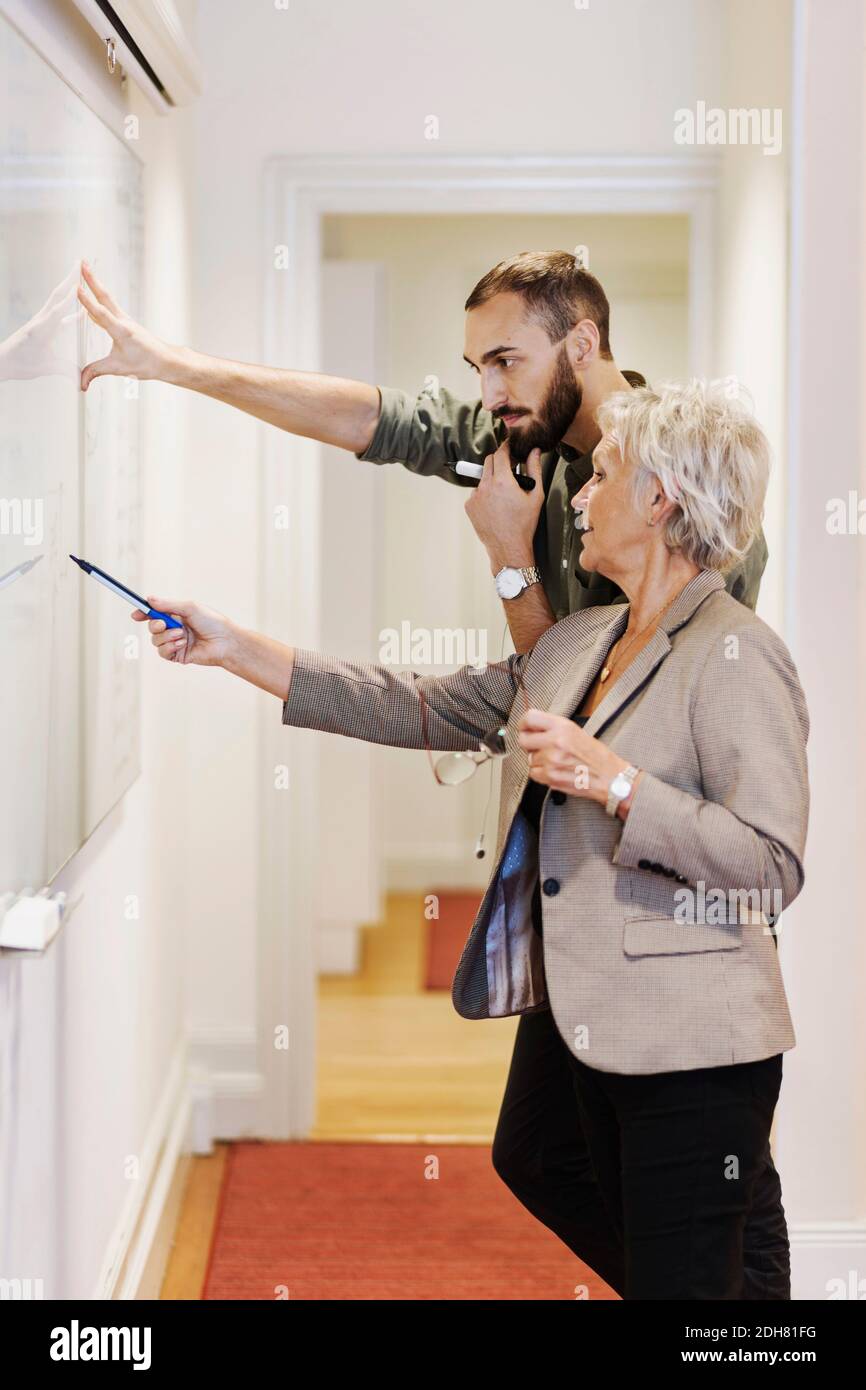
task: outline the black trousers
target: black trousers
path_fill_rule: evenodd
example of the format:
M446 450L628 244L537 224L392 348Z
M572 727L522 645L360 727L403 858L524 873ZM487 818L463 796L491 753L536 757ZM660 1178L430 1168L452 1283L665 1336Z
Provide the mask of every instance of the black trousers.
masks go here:
M790 1300L789 1246L779 1178L770 1155L769 1134L782 1075L782 1054L744 1064L647 1075L620 1075L591 1069L570 1052L549 1010L521 1016L492 1151L493 1167L521 1203L625 1299L691 1299Z

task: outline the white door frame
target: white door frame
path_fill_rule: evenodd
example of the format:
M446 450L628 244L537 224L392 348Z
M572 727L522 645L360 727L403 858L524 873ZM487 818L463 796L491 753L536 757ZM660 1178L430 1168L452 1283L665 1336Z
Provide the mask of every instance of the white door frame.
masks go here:
M685 154L679 157L510 157L278 158L265 165L263 220L263 361L273 366L315 371L320 367L320 308L321 218L332 213L395 213L612 214L681 213L690 218L689 299L689 361L692 374L709 375L713 337L713 237L719 157ZM270 702L261 709L259 729L264 808L259 836L259 899L256 917L258 1055L262 1082L261 1135L275 1138L304 1138L314 1121L316 988L312 913L318 792L312 734L283 728ZM316 578L320 556L319 444L269 428L263 431L260 470L260 629L302 647L317 647L319 630ZM275 790L275 767L289 767L288 788ZM274 1045L281 1026L289 1029L289 1048Z

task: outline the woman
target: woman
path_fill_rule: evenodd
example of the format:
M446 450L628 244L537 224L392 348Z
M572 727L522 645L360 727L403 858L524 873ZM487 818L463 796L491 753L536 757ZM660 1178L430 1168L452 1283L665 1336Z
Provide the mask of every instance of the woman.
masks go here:
M806 704L790 654L773 630L725 592L723 573L743 555L760 524L770 462L766 439L744 408L701 383L616 394L601 409L593 475L572 503L583 530L581 565L616 582L629 603L583 610L550 627L531 653L437 679L293 649L196 605L148 596L183 622L183 635L152 621L153 643L166 660L221 665L283 700L282 722L393 745L469 751L504 724L504 758L496 863L455 976L452 993L457 1011L472 1018L550 1012L561 1040L607 1219L621 1249L625 1298L743 1298L742 1235L780 1088L782 1053L796 1044L770 926L801 890L808 809ZM545 1153L534 1179L538 1213L544 1221Z

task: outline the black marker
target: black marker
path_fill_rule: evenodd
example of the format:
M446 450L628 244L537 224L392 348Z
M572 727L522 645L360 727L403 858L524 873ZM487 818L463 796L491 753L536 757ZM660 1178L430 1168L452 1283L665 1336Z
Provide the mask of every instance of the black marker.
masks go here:
M459 476L472 478L480 480L483 474L483 465L466 461L460 461L449 465ZM528 492L534 490L535 480L527 475L520 473L514 473L514 477L521 489Z

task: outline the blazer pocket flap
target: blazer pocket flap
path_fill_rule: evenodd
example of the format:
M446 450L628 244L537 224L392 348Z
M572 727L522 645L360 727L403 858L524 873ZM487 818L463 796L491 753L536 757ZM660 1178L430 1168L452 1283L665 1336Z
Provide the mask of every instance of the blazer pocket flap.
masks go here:
M734 949L742 945L742 926L738 923L727 925L681 922L666 916L630 918L624 922L623 948L625 955L634 956L702 952Z

